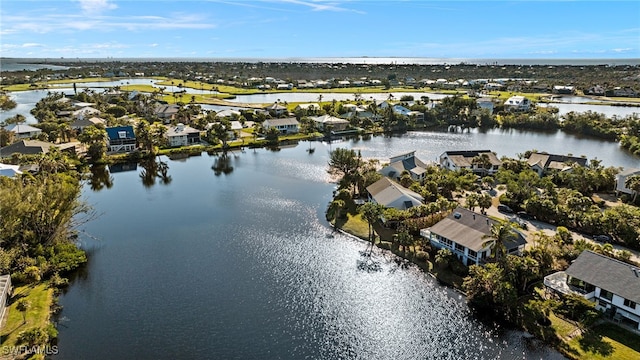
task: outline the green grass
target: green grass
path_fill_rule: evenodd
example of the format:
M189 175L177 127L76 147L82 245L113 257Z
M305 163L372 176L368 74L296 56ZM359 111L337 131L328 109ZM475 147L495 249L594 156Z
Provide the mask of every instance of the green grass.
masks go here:
M53 301L53 289L48 288L48 283L41 283L34 286L30 285L21 286L14 289L13 301L8 310L9 312L6 322L0 333L1 340L1 344L5 346L14 346L18 335L22 331L37 327L44 328L49 324L50 315L50 311ZM23 320L23 314L16 309L17 301L24 298L32 304L26 313L26 324Z
M552 320L552 326L564 342L564 344L572 357L583 360L594 360L617 359L623 360L640 359L640 336L636 335L629 331L614 324L608 323L601 324L594 327L582 335L578 335L574 332L577 328L572 324L552 314L549 318ZM571 334L575 335L570 337Z
M363 219L361 214L358 213L356 214L347 213L347 218L344 220L339 221L339 227L346 232L366 240L368 239L369 232L368 231L368 223ZM345 223L340 224L343 221Z

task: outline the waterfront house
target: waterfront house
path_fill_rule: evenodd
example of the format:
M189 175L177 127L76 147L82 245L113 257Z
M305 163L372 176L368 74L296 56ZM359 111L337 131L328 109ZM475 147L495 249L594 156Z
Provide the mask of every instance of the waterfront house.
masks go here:
M303 111L307 114L309 114L314 113L320 110L320 108L319 104L315 103L309 103L305 104L300 104L295 107L294 112Z
M583 157L575 157L567 155L562 155L542 153L536 153L534 152L528 157L527 162L531 169L541 176L552 170L562 172L571 170L573 164L577 164L581 166L587 166L587 159Z
M555 94L564 94L571 95L575 94L575 87L573 86L565 86L555 85L557 86L553 86L552 92Z
M177 125L168 127L167 131L165 134L170 146L174 147L181 146L185 146L195 144L200 142L200 130L191 127L182 123L178 123Z
M490 239L492 226L498 222L485 215L480 214L458 206L454 212L436 224L429 228L421 229L420 235L429 240L432 246L438 249L447 248L459 259L466 265L481 264L487 261L491 256L492 244ZM524 251L526 240L523 234L515 230L513 239L505 240L504 245L508 254L519 255Z
M505 101L504 106L505 110L514 111L528 111L531 106L531 101L527 98L523 96L513 96Z
M369 195L369 200L384 206L404 210L423 204L424 199L421 195L410 190L404 187L392 180L384 176L383 178L368 186L366 189Z
M479 109L485 109L490 113L488 114L493 114L494 105L492 100L493 99L489 98L484 97L486 98L480 98L476 100L477 105Z
M119 126L117 127L111 127L105 129L108 135L108 152L127 152L132 151L136 149L136 138L132 126Z
M16 139L28 139L37 136L42 133L42 130L38 128L22 123L16 124L10 124L4 127L5 130L13 132L16 136Z
M447 151L440 155L439 162L442 167L454 171L458 171L463 169L467 169L482 175L491 175L497 172L502 163L497 157L496 154L488 150L465 150L461 151Z
M338 118L327 114L322 116L312 117L311 118L315 123L318 129L323 131L330 128L333 131L342 131L346 129L349 125L349 121L344 119Z
M263 123L263 128L267 131L272 128L276 129L282 134L291 134L299 132L299 123L296 118L290 117L291 118L270 119L266 119Z
M226 118L239 118L241 115L240 111L228 109L227 110L223 110L218 112L215 114L215 118L223 119Z
M581 253L572 263L567 270L554 273L544 278L544 285L550 290L560 295L577 294L595 303L598 310L603 311L611 318L617 321L625 323L640 331L640 271L637 267L603 255L586 250Z
M418 181L424 180L426 169L429 165L415 157L415 150L410 152L394 156L389 159L389 164L383 167L380 171L381 174L392 179L399 181L404 171L407 171L413 180Z
M628 178L635 175L640 175L640 168L626 168L616 175L616 192L621 193L632 195L634 194L634 191L626 187L625 183Z
M80 118L91 117L101 114L100 110L94 108L89 106L85 107L83 107L79 109L72 112L71 116L75 118Z

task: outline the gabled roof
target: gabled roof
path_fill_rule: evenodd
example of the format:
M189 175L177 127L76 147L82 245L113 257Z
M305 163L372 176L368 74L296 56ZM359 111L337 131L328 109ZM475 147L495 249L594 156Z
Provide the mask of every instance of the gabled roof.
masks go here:
M565 272L566 274L613 293L640 304L640 269L629 264L587 250L582 252L578 257Z
M421 195L416 193L385 177L372 184L367 187L367 190L373 199L379 204L389 207L395 207L401 209L405 209L422 204L424 199Z
M122 139L119 134L121 132L126 132L126 138L129 139L135 139L135 135L132 126L119 126L117 127L110 127L105 129L108 135L110 140L117 140Z
M216 118L223 118L227 117L240 116L241 114L240 112L236 110L227 109L217 112L215 115Z
M195 133L199 134L200 130L191 127L180 123L175 126L171 126L167 128L166 135L168 138L178 136L182 136Z
M538 165L540 168L545 169L551 168L561 170L568 167L568 163L576 163L582 166L587 166L587 159L582 157L576 157L564 155L551 154L537 153L532 153L527 160L528 166L533 166Z
M349 123L349 121L347 120L336 117L327 114L322 116L312 117L312 119L316 122L317 122L325 124L342 124Z
M267 125L272 126L278 126L295 125L299 125L299 123L296 118L292 117L288 118L268 119L264 121Z
M497 157L494 153L489 150L465 150L463 151L447 151L440 156L447 155L450 160L458 167L467 167L471 166L474 158L483 154L487 155L491 164L500 166L502 163Z
M430 231L477 252L487 247L482 245L490 241L491 227L498 222L484 215L469 210L458 206L453 213L431 227ZM521 233L516 232L516 237L511 241L507 241L504 243L507 249L512 249L527 244Z
M22 134L36 132L41 132L42 130L38 128L26 124L20 123L18 124L10 124L4 127L5 130L14 132L14 133L18 134Z
M263 109L268 110L279 111L283 111L287 109L286 107L276 103L263 107Z
M48 152L51 147L55 147L54 144L37 140L22 140L1 148L0 151L1 156L6 157L10 156L14 153L27 154L37 154L44 153Z

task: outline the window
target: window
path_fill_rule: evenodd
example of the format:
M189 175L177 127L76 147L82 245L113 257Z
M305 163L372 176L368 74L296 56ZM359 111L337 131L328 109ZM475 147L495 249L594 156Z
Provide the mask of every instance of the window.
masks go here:
M461 245L457 243L455 245L455 250L460 252L464 253L464 246Z
M470 250L468 252L468 257L474 259L476 259L477 255L476 251Z
M634 309L636 308L636 303L633 301L626 299L624 301L624 306Z
M604 289L601 289L600 294L600 298L603 298L608 300L611 301L612 299L613 294L610 292Z
M124 139L127 138L127 134L126 131L119 131L118 134L120 139Z

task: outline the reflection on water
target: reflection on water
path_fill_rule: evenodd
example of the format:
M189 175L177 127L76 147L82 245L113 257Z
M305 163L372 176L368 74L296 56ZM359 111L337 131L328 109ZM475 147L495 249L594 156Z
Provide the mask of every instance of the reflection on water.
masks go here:
M151 186L140 192L140 177L136 171L113 172L113 187L96 192L86 186L83 197L103 215L82 229L93 236L83 239L83 246L92 252L85 276L77 278L61 298L62 312L59 341L60 359L102 359L125 358L184 359L189 358L249 359L562 359L560 355L543 346L529 347L523 342L523 334L482 324L471 315L463 297L439 285L420 270L375 247L369 254L368 243L332 231L323 216L335 185L328 182L326 165L330 154L316 142L317 151L309 155L306 144L274 152L263 149L225 155L191 157L183 161L161 158L140 166L145 173L156 174L161 161L171 170L171 181L165 186ZM221 161L234 169L222 177L210 168ZM364 271L357 265L363 262L377 265L375 271ZM389 146L399 145L405 138L391 138ZM380 146L386 139L372 138Z
M148 188L156 184L156 180L160 180L160 184L167 185L171 183L172 177L168 173L169 167L167 162L160 159L160 157L150 157L152 158L141 159L139 163L142 168L139 175L140 178L144 187Z

